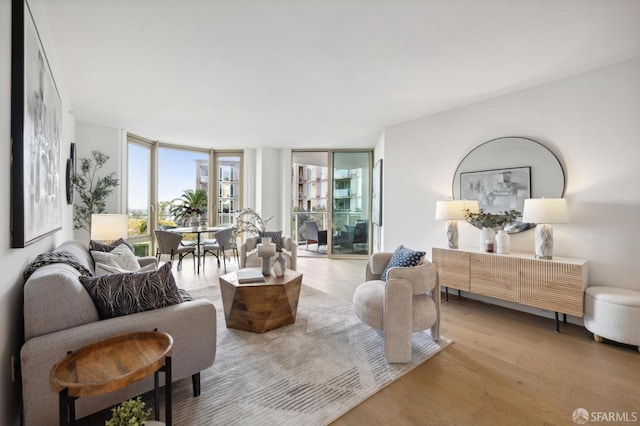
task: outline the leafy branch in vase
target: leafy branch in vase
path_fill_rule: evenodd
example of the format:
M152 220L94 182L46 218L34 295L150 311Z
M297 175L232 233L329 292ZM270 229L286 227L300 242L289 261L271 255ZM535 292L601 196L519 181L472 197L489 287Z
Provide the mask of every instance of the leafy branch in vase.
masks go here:
M236 237L246 232L251 233L259 234L266 231L267 223L274 217L272 216L263 220L260 215L253 208L244 208L237 213L235 222L236 226L234 233Z

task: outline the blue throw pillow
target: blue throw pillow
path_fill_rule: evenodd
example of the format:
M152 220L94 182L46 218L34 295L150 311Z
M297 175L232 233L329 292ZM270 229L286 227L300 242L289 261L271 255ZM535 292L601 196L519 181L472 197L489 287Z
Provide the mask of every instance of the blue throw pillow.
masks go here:
M382 282L387 280L387 275L389 270L394 267L414 267L419 264L426 253L421 251L416 251L405 247L401 244L394 252L388 264L382 274L381 278Z
M267 231L263 232L260 232L258 236L258 242L261 243L262 241L262 237L271 237L271 242L276 245L276 251L278 252L282 252L282 231Z

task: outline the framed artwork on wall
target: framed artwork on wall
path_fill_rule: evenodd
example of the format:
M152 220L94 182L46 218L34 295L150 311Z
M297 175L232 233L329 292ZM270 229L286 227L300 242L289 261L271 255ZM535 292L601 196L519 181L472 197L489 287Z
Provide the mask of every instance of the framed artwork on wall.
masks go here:
M27 0L12 0L12 74L11 99L12 103L11 130L12 143L11 198L11 235L12 247L17 248L23 247L61 229L62 225L61 154L62 108L61 100L50 65Z
M372 222L380 227L382 224L382 181L381 183L382 175L382 159L380 159L375 165L373 169L372 178Z
M461 199L478 200L479 207L490 214L514 209L522 213L525 199L530 198L531 190L531 167L519 167L460 173L460 189Z

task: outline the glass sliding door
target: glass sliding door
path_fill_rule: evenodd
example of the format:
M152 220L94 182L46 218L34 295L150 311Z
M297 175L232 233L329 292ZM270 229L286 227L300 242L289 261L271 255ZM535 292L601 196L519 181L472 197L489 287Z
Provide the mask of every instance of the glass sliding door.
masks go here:
M333 152L331 158L332 175L331 184L332 191L331 230L331 254L343 256L360 255L368 255L370 251L370 239L371 175L371 152Z
M291 237L299 244L298 256L315 256L327 254L328 242L316 235L316 227L319 232L328 232L329 226L328 208L329 204L329 176L328 161L329 153L325 151L293 151L292 156L292 188ZM304 222L316 222L315 227L310 229Z

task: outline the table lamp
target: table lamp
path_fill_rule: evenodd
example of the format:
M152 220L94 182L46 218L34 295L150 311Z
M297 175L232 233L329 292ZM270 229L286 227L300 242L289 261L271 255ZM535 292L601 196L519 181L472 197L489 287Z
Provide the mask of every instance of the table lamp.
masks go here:
M91 219L91 239L108 243L112 242L120 238L126 239L128 236L128 214L92 214Z
M438 220L447 220L447 230L448 248L454 249L458 249L458 235L457 220L464 219L465 217L465 200L450 200L446 201L437 201L435 219Z
M525 199L522 220L525 223L533 223L537 224L535 230L535 250L536 258L543 259L552 259L553 245L553 229L551 224L564 223L568 222L567 204L566 199L558 198L543 198L539 199Z

